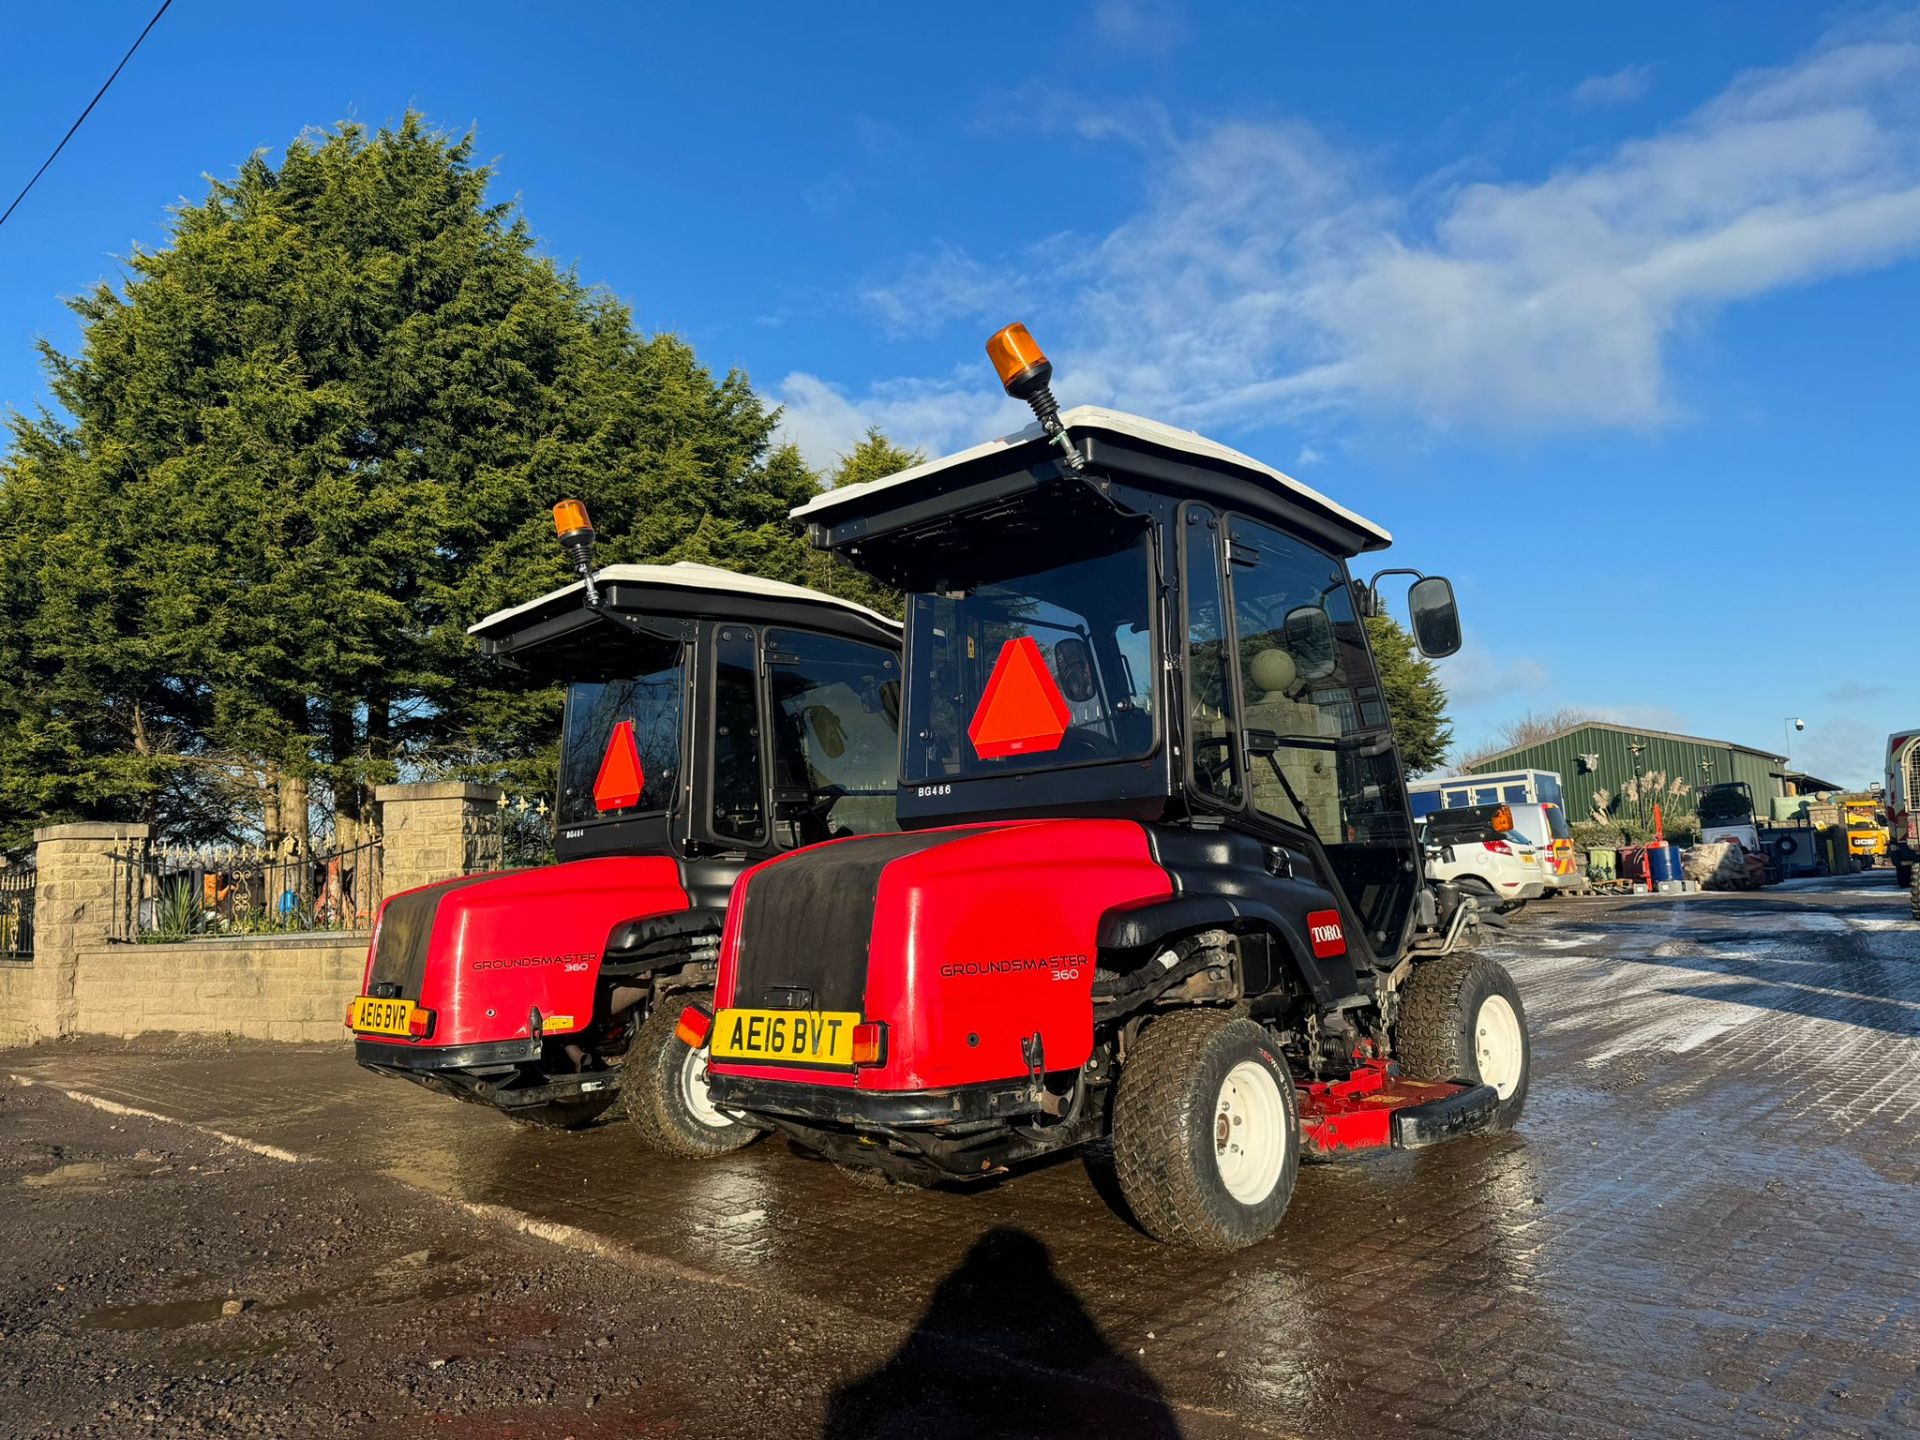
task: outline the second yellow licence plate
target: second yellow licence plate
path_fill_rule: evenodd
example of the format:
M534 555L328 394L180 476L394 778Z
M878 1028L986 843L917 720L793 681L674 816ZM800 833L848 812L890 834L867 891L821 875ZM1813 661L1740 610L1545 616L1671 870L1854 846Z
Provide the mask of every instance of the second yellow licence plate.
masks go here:
M853 1031L863 1021L860 1013L786 1010L724 1009L717 1013L709 1037L709 1055L715 1059L849 1067L853 1064Z
M416 1007L413 1001L360 996L354 1000L348 1026L355 1032L404 1037L410 1037L410 1023Z

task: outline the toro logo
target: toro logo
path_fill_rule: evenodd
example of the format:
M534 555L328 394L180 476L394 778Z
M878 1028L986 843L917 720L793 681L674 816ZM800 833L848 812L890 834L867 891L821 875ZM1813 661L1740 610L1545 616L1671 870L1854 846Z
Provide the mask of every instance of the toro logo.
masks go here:
M1347 950L1341 919L1337 911L1324 910L1309 913L1306 919L1313 956L1317 958L1328 958L1345 954Z

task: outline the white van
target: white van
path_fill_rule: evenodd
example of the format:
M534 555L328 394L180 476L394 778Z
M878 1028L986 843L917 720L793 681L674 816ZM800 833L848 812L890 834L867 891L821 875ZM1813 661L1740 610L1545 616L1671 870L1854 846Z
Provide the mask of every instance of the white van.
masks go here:
M1543 880L1549 890L1575 886L1579 879L1574 846L1562 806L1550 802L1509 804L1513 819L1513 836L1532 845L1540 856Z

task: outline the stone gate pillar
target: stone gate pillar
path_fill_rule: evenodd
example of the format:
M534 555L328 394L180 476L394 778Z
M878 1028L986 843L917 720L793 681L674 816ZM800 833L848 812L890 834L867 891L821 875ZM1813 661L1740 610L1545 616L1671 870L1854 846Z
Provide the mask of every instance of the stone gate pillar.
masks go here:
M456 781L384 785L375 789L375 798L382 808L383 890L387 897L424 884L455 877L497 864L498 803L503 792L494 786Z
M117 911L128 903L126 869L118 872L121 893L116 894L114 855L141 851L151 828L139 823L67 823L41 827L35 831L36 863L33 974L28 990L32 1003L27 1027L36 1040L74 1033L76 1016L75 988L80 949L102 945L113 932ZM140 903L138 873L133 874L132 904Z

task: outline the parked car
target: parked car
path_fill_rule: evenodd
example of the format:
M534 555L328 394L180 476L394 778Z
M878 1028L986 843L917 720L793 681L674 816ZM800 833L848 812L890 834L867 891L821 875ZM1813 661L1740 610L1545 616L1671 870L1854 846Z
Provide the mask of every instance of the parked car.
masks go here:
M1450 881L1499 912L1510 912L1545 893L1548 881L1540 850L1516 826L1514 808L1506 805L1484 805L1436 812L1421 818L1422 837L1428 844L1440 847L1440 855L1428 862L1429 877L1436 881Z
M1543 883L1548 890L1575 886L1582 881L1569 828L1561 805L1550 802L1510 804L1513 826L1510 838L1533 846L1539 857Z

